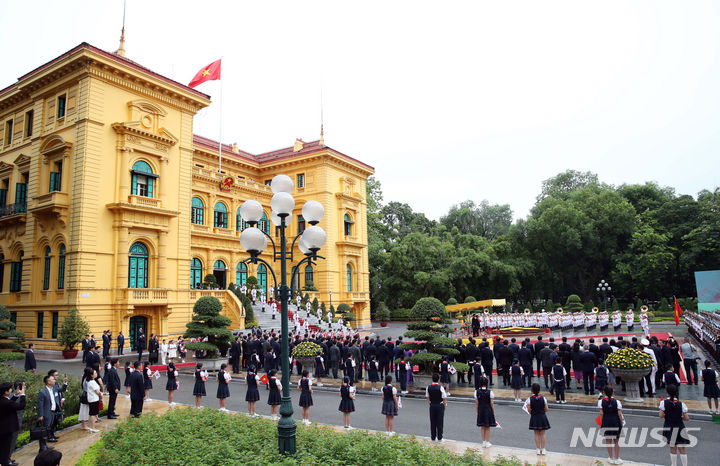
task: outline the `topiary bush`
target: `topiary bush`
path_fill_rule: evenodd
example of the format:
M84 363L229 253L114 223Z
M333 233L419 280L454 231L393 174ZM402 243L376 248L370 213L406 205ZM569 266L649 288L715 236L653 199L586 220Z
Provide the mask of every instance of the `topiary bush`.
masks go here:
M253 286L256 287L257 287L258 283L257 276L249 275L246 281L246 285L249 291Z
M192 321L186 324L187 329L182 338L208 338L208 342L192 342L187 344L186 349L194 351L206 351L205 357L214 357L216 351L229 348L232 337L232 332L227 328L231 323L231 319L225 316L219 315L222 310L222 305L217 298L210 296L203 296L194 304Z
M316 296L312 301L311 306L312 312L315 313L316 313L319 308L319 302Z
M11 312L4 306L0 305L0 341L0 348L5 349L19 349L23 348L23 344L24 332L17 329L15 324L11 320ZM3 268L5 264L0 264Z
M347 313L351 311L351 307L347 304L346 303L342 303L338 305L337 310L340 313Z
M590 312L595 306L595 304L593 300L592 299L585 303L584 309L586 312Z
M319 290L315 287L313 282L311 281L306 281L306 282L303 288L304 291L317 291Z
M409 320L411 315L411 310L409 309L404 309L400 308L402 309L394 309L390 312L391 316L391 320L400 320L402 321Z
M448 314L444 305L437 299L433 297L426 297L418 300L413 307L411 311L411 319L415 321L426 321L430 319L448 319Z
M564 312L568 313L580 312L584 312L584 307L581 300L579 296L575 294L569 295L565 304L563 307Z
M453 298L449 298L447 302L447 305L454 305L458 304L458 303L457 299Z
M473 296L467 296L464 301L464 303L470 303L475 302L478 300Z

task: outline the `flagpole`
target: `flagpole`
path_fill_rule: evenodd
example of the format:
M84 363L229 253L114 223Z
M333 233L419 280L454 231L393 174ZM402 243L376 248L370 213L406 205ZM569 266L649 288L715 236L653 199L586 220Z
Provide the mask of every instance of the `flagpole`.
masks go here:
M223 120L222 105L222 100L223 80L221 75L220 79L220 86L219 109L220 113L219 124L219 172L223 171L222 170L222 125ZM221 57L221 65L222 63L222 55Z

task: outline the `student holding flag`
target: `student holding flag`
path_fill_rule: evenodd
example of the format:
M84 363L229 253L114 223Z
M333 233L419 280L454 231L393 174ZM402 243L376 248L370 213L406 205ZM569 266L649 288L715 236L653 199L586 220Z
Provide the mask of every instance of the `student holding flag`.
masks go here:
M201 408L201 401L203 396L206 396L205 381L208 379L208 375L206 371L202 369L204 364L197 362L196 369L194 376L195 378L195 382L193 390L193 394L195 397L195 402L196 408Z
M255 366L251 365L247 373L246 380L247 386L247 390L245 400L248 404L248 412L251 417L257 417L255 410L256 403L260 398L258 388L258 384L261 380L259 376L255 372Z

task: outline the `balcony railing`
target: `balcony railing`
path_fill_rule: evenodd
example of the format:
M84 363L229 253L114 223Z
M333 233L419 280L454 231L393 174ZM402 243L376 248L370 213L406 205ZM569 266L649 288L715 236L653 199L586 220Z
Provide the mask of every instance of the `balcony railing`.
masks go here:
M124 296L129 303L146 304L166 302L168 298L168 289L135 288L130 288L125 290Z
M131 204L133 204L150 207L161 207L161 201L160 199L141 196L134 195L130 195L129 198Z
M6 206L0 208L0 218L5 217L14 216L12 215L22 214L27 212L27 203L17 203L15 204L10 204Z

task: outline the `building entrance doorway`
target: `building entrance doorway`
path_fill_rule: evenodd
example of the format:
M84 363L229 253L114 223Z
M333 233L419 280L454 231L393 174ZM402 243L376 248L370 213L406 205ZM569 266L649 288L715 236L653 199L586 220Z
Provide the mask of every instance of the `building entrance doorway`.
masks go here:
M225 263L221 260L217 260L214 265L213 274L215 277L218 285L220 289L225 289L227 285L226 276L227 276L227 272Z
M136 351L136 343L139 332L141 328L146 337L146 344L147 346L148 330L148 319L143 316L134 316L130 318L129 329L130 346L132 351Z

